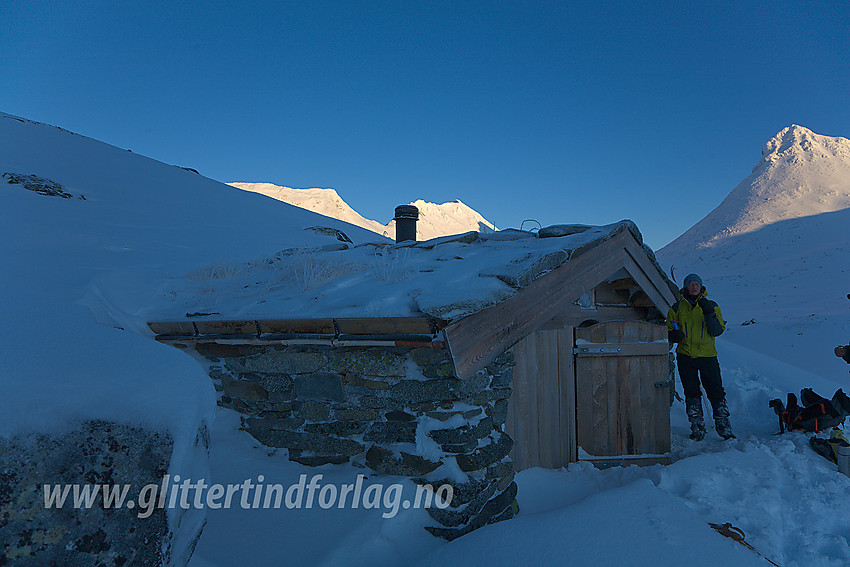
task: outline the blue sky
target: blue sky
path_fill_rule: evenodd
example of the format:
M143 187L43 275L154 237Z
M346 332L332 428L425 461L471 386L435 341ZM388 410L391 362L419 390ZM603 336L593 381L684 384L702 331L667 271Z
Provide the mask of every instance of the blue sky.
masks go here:
M295 187L331 187L364 216L387 222L395 205L421 198L436 202L463 200L501 228L519 227L521 222L602 224L626 218L635 219L650 245L659 249L711 211L756 166L763 143L792 122L826 135L850 137L850 3L840 2L176 2L63 2L6 0L0 6L0 111L53 124L165 162L191 167L219 181L262 181Z

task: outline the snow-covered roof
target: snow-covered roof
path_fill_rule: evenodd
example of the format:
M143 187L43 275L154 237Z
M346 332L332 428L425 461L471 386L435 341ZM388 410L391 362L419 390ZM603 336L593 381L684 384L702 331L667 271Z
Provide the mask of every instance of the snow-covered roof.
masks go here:
M497 232L471 232L419 242L349 244L338 239L332 231L327 234L334 242L321 247L284 249L268 258L238 265L216 266L188 275L181 281L169 281L166 292L174 298L168 311L149 315L160 320L175 320L189 315L196 317L206 314L215 319L232 319L420 316L424 314L446 320L455 320L505 300L539 277L568 262L574 257L623 231L630 231L640 243L642 237L633 221L626 220L604 226L558 225L532 232L509 229Z

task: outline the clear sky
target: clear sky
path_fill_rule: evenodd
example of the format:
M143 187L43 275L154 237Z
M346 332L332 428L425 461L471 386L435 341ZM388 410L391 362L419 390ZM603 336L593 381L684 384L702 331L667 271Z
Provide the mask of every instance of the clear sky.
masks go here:
M712 210L756 166L763 143L792 122L826 135L850 137L850 2L630 2L411 2L271 2L173 1L151 2L3 0L0 4L0 111L51 124L166 162L191 167L218 181L268 182L293 187L331 187L364 216L387 223L395 206L419 198L435 202L462 200L501 228L519 227L522 222L602 224L631 217L654 248L664 246Z

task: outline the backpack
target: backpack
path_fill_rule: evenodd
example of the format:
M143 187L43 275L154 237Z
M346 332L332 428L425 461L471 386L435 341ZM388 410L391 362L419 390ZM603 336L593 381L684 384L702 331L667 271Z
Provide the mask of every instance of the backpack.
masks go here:
M796 395L790 392L787 396L787 404L783 405L781 399L775 399L769 402L769 407L773 408L779 419L780 434L784 433L786 429L790 431L820 432L843 424L845 417L850 414L850 399L841 389L837 390L831 400L821 397L809 388L801 390L800 400L803 405L799 406Z

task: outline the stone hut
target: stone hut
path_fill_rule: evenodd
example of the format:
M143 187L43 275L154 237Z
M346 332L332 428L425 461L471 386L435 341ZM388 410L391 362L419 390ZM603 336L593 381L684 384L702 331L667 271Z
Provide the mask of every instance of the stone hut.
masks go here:
M257 317L202 316L148 323L159 340L202 356L220 393L220 405L241 413L245 430L266 446L288 449L289 459L310 466L351 462L384 474L408 476L421 485L453 484L454 496L449 508L428 510L440 526L426 529L450 540L490 523L510 518L518 511L515 471L534 466L557 468L582 459L600 464L666 462L670 447L669 409L672 377L663 318L675 291L631 220L606 226L558 225L534 233L511 230L492 233L472 233L420 242L325 247L320 258L367 253L404 264L393 276L367 281L363 274L371 269L350 268L314 286L281 289L279 302L268 294L240 312L257 313ZM269 262L291 259L296 252L284 251Z

